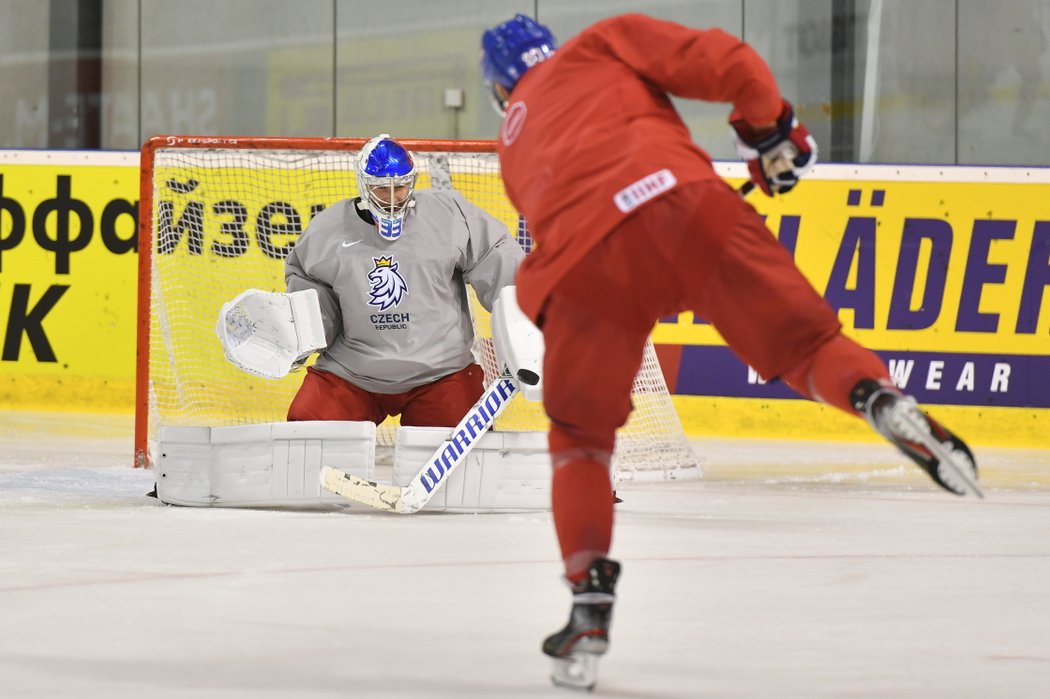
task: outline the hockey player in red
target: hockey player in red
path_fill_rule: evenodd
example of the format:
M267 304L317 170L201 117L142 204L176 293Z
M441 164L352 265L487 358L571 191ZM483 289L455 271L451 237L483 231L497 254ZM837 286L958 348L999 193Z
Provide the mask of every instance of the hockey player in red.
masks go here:
M881 358L842 334L837 315L814 290L750 205L714 173L709 156L694 143L668 95L731 104L730 123L755 185L770 197L790 191L816 160L816 143L780 94L768 65L749 45L717 29L699 30L633 13L597 22L559 48L548 29L522 14L482 34L482 72L504 117L497 144L507 196L527 220L536 245L519 269L516 281L519 305L544 332L544 404L551 421L549 444L553 468L552 500L554 520L574 604L568 626L545 641L543 651L556 659L554 681L578 687L593 687L596 657L605 651L619 564L607 558L613 526L613 499L609 470L616 432L631 411L631 388L649 334L658 318L690 309L711 322L738 356L768 379L780 378L803 396L863 417L950 492L979 494L973 457L965 445L897 391Z

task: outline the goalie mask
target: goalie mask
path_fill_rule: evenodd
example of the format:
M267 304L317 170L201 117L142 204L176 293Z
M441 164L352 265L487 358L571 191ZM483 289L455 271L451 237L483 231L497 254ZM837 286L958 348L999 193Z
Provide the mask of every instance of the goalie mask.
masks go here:
M518 81L530 68L552 56L557 49L556 39L547 27L522 14L517 14L514 18L484 32L481 41L482 48L481 67L484 80L490 91L494 106L499 114L504 116L509 95Z
M358 155L355 169L359 195L372 215L381 236L387 240L395 240L401 235L405 216L413 204L412 196L416 179L416 171L411 154L385 133L366 143Z

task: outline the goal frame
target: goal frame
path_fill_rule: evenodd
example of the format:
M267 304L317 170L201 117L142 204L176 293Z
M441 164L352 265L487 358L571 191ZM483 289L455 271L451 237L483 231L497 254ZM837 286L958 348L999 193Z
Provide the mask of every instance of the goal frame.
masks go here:
M138 213L138 256L136 334L135 416L134 427L134 468L146 468L150 467L148 451L150 334L151 282L154 242L153 229L153 165L155 152L162 148L175 147L191 149L233 148L248 149L316 150L320 142L325 150L342 151L357 151L369 141L365 138L321 138L163 135L148 138L140 150L140 193ZM454 150L465 152L492 152L495 148L495 140L397 139L407 150Z
M276 152L329 152L335 155L359 151L370 139L357 138L159 135L146 140L140 151L140 189L138 231L135 404L133 465L137 468L150 468L154 402L152 366L155 294L161 303L167 303L167 293L154 288L156 259L159 230L154 220L157 188L156 171L167 167L159 152L168 149L180 151L238 151L251 158L251 153ZM684 434L653 347L646 349L645 370L640 372L634 389L649 399L643 413L650 416L664 416L653 422L641 417L641 423L655 427L652 432L626 426L630 434L646 437L626 439L621 455L619 433L617 441L617 458L622 456L624 464L650 463L664 466L632 468L629 473L618 473L618 477L629 479L673 479L700 476L699 464ZM495 158L496 142L492 140L424 139L397 139L409 151L440 157L456 153L470 157ZM525 236L521 218L518 214L519 233ZM507 214L516 214L511 206Z

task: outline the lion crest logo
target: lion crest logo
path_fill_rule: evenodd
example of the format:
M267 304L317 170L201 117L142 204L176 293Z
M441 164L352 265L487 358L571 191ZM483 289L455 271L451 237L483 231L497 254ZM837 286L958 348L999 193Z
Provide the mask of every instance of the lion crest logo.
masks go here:
M369 293L370 298L368 304L383 311L397 306L408 292L407 285L403 277L399 274L398 269L399 264L390 257L373 258L374 268L368 275L368 279L371 289Z

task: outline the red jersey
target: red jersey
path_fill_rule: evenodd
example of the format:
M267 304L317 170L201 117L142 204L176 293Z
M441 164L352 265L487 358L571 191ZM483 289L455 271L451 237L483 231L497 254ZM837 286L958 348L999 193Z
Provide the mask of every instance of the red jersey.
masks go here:
M633 13L601 21L572 38L549 59L529 69L514 88L500 132L498 148L505 187L510 200L525 217L536 246L517 272L518 300L524 312L535 320L552 288L608 233L639 207L684 183L717 178L708 155L696 145L667 95L732 104L743 118L754 125L775 122L781 111L781 97L769 67L746 43L718 29L699 30Z

